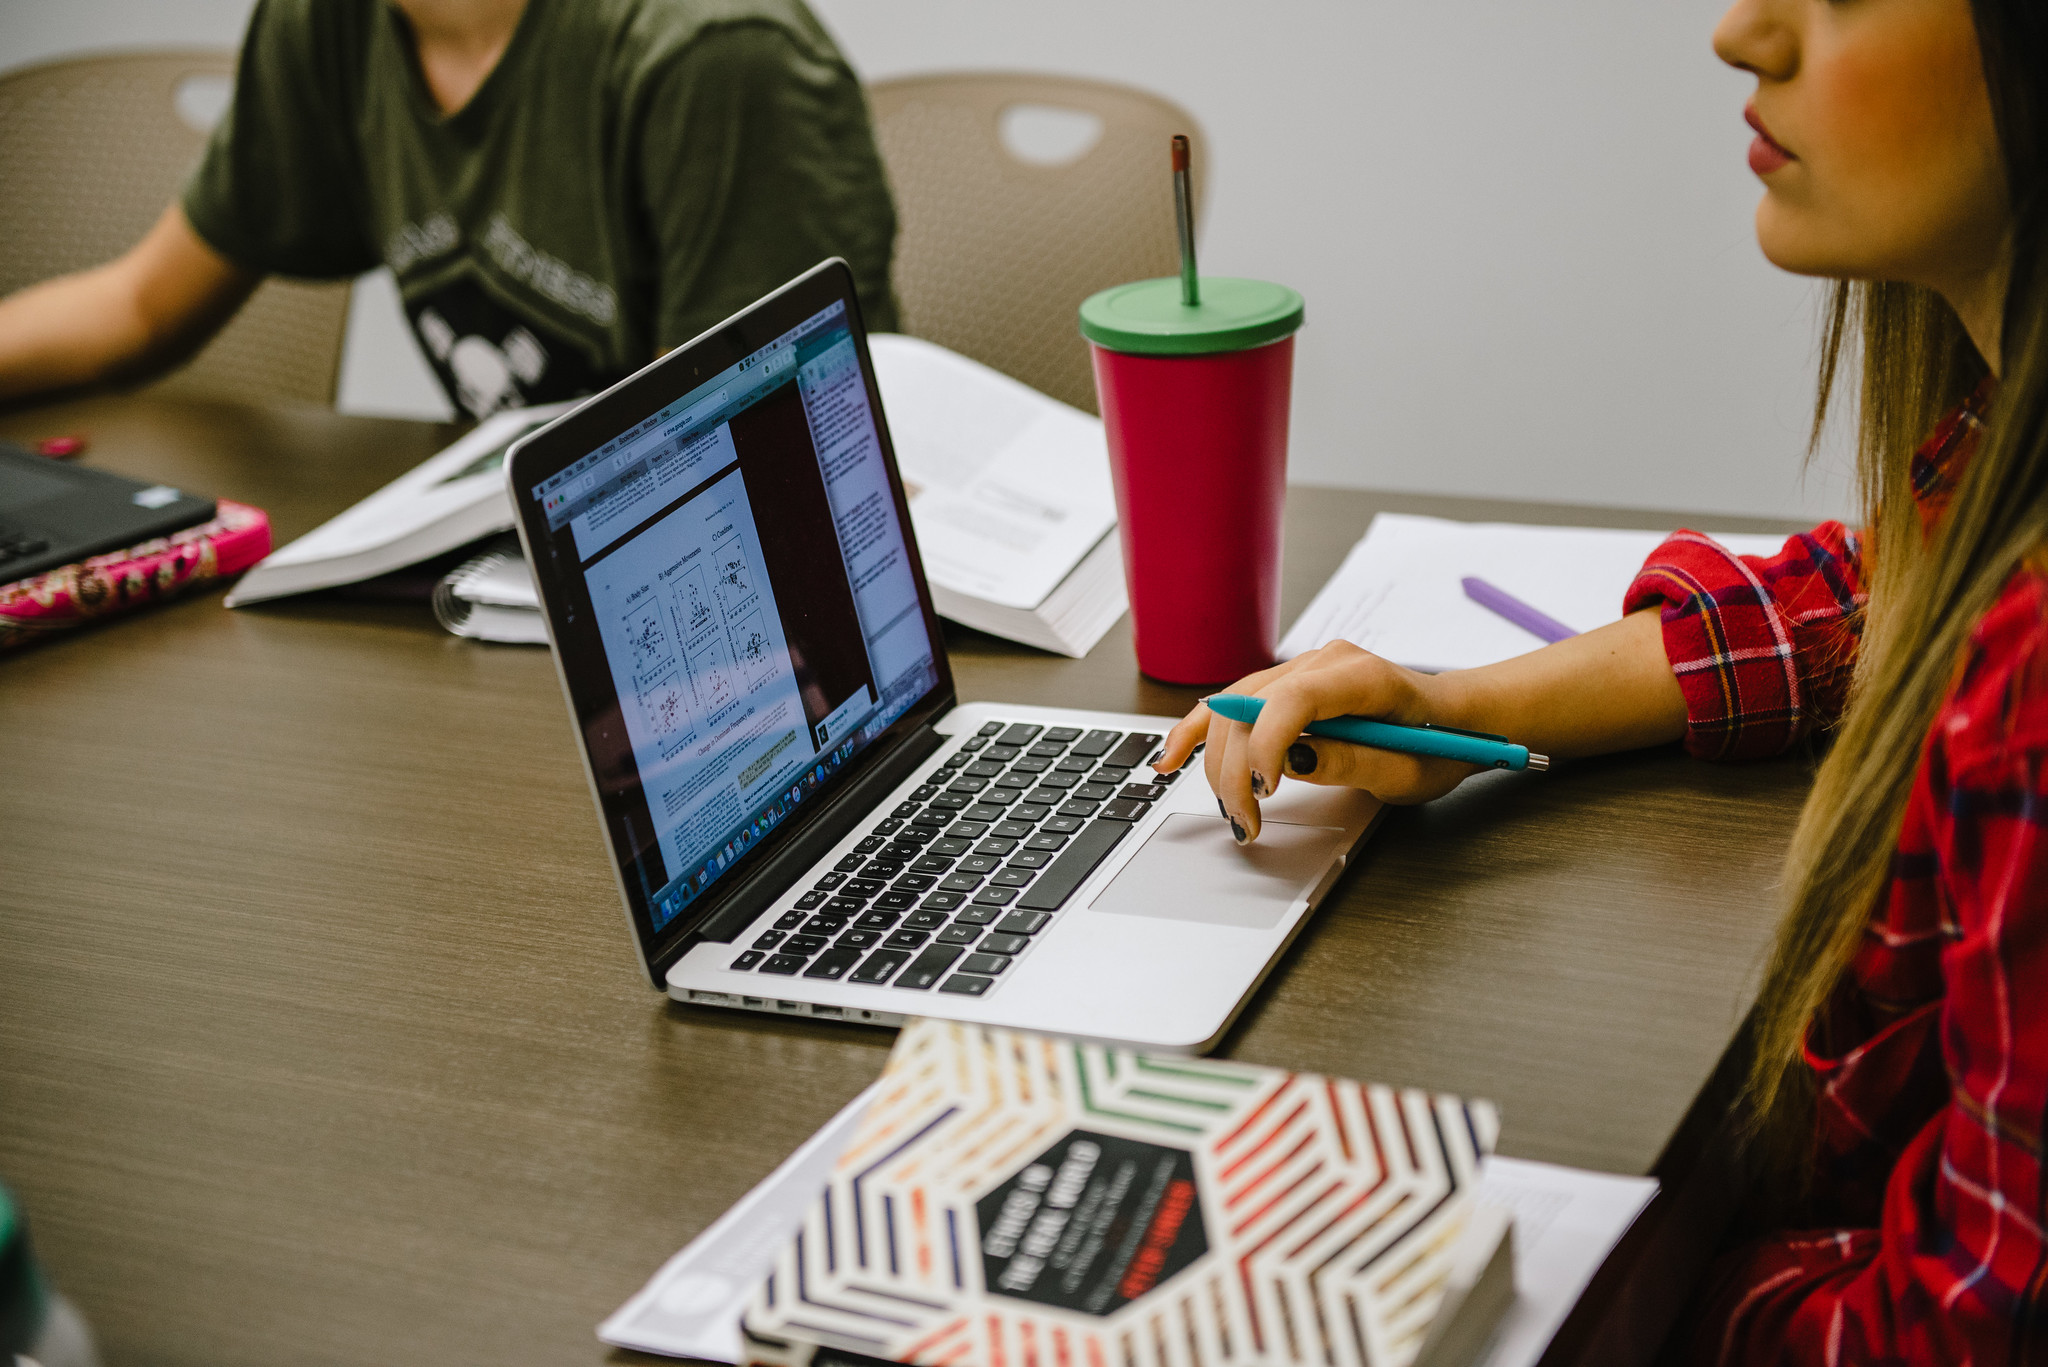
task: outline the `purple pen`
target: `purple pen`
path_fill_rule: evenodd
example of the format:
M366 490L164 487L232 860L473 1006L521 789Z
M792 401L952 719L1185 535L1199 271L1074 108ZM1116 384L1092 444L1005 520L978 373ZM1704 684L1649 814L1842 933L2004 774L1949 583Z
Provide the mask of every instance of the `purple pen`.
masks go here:
M1461 580L1462 589L1468 598L1547 642L1557 642L1580 633L1478 577L1466 577Z

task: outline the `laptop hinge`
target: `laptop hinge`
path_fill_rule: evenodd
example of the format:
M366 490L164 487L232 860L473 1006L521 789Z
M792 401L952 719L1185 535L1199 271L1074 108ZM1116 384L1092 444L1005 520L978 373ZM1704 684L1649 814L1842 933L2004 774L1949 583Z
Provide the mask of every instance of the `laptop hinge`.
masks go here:
M875 806L950 738L927 725L909 733L895 749L840 795L785 847L730 893L721 906L709 915L681 945L677 956L698 941L732 942L767 907L852 829L875 815Z

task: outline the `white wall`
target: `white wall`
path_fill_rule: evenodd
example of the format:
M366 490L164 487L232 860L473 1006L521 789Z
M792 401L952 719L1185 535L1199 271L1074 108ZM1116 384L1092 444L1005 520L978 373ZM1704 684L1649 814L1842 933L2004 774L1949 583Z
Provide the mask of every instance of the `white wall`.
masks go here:
M1214 150L1201 255L1205 271L1277 278L1306 295L1309 322L1299 341L1292 473L1307 482L1768 514L1831 513L1847 504L1842 481L1800 477L1813 371L1811 287L1772 271L1755 248L1749 222L1757 196L1739 111L1749 83L1714 60L1708 44L1719 0L1432 0L1425 5L1386 0L1035 0L1031 5L960 4L958 0L812 0L867 78L934 69L1045 69L1139 84L1179 101L1200 121Z
M253 0L9 0L0 6L0 70L82 52L164 47L233 47L238 41Z
M1756 514L1836 514L1848 505L1837 456L1803 477L1801 451L1813 385L1812 289L1764 264L1749 232L1757 188L1743 164L1745 79L1720 67L1707 47L1719 0L1555 0L1539 5L1490 0L1264 0L1037 0L1026 6L952 0L812 0L857 67L870 79L931 69L1035 69L1131 82L1181 101L1203 125L1213 152L1202 248L1204 270L1281 279L1307 296L1310 321L1299 342L1293 471L1297 481ZM0 67L85 48L234 40L249 0L0 0ZM405 409L403 374L370 375L360 363L345 373L351 407ZM392 316L368 310L352 359L390 359Z

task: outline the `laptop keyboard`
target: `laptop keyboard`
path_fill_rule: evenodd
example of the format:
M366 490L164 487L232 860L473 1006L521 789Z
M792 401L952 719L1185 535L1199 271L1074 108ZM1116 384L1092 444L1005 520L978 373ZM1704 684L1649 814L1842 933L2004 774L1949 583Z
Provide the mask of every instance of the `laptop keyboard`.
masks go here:
M1159 734L990 721L926 777L909 797L873 825L853 848L730 964L731 969L981 996L991 989L1173 781L1132 781L1132 771L1159 750Z

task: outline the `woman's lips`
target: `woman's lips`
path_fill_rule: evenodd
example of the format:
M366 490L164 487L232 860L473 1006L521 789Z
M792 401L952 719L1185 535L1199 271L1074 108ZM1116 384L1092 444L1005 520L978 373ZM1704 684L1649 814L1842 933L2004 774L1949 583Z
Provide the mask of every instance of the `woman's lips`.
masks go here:
M1757 135L1750 145L1747 158L1750 169L1761 178L1797 159L1773 139L1751 103L1744 107L1745 120Z

